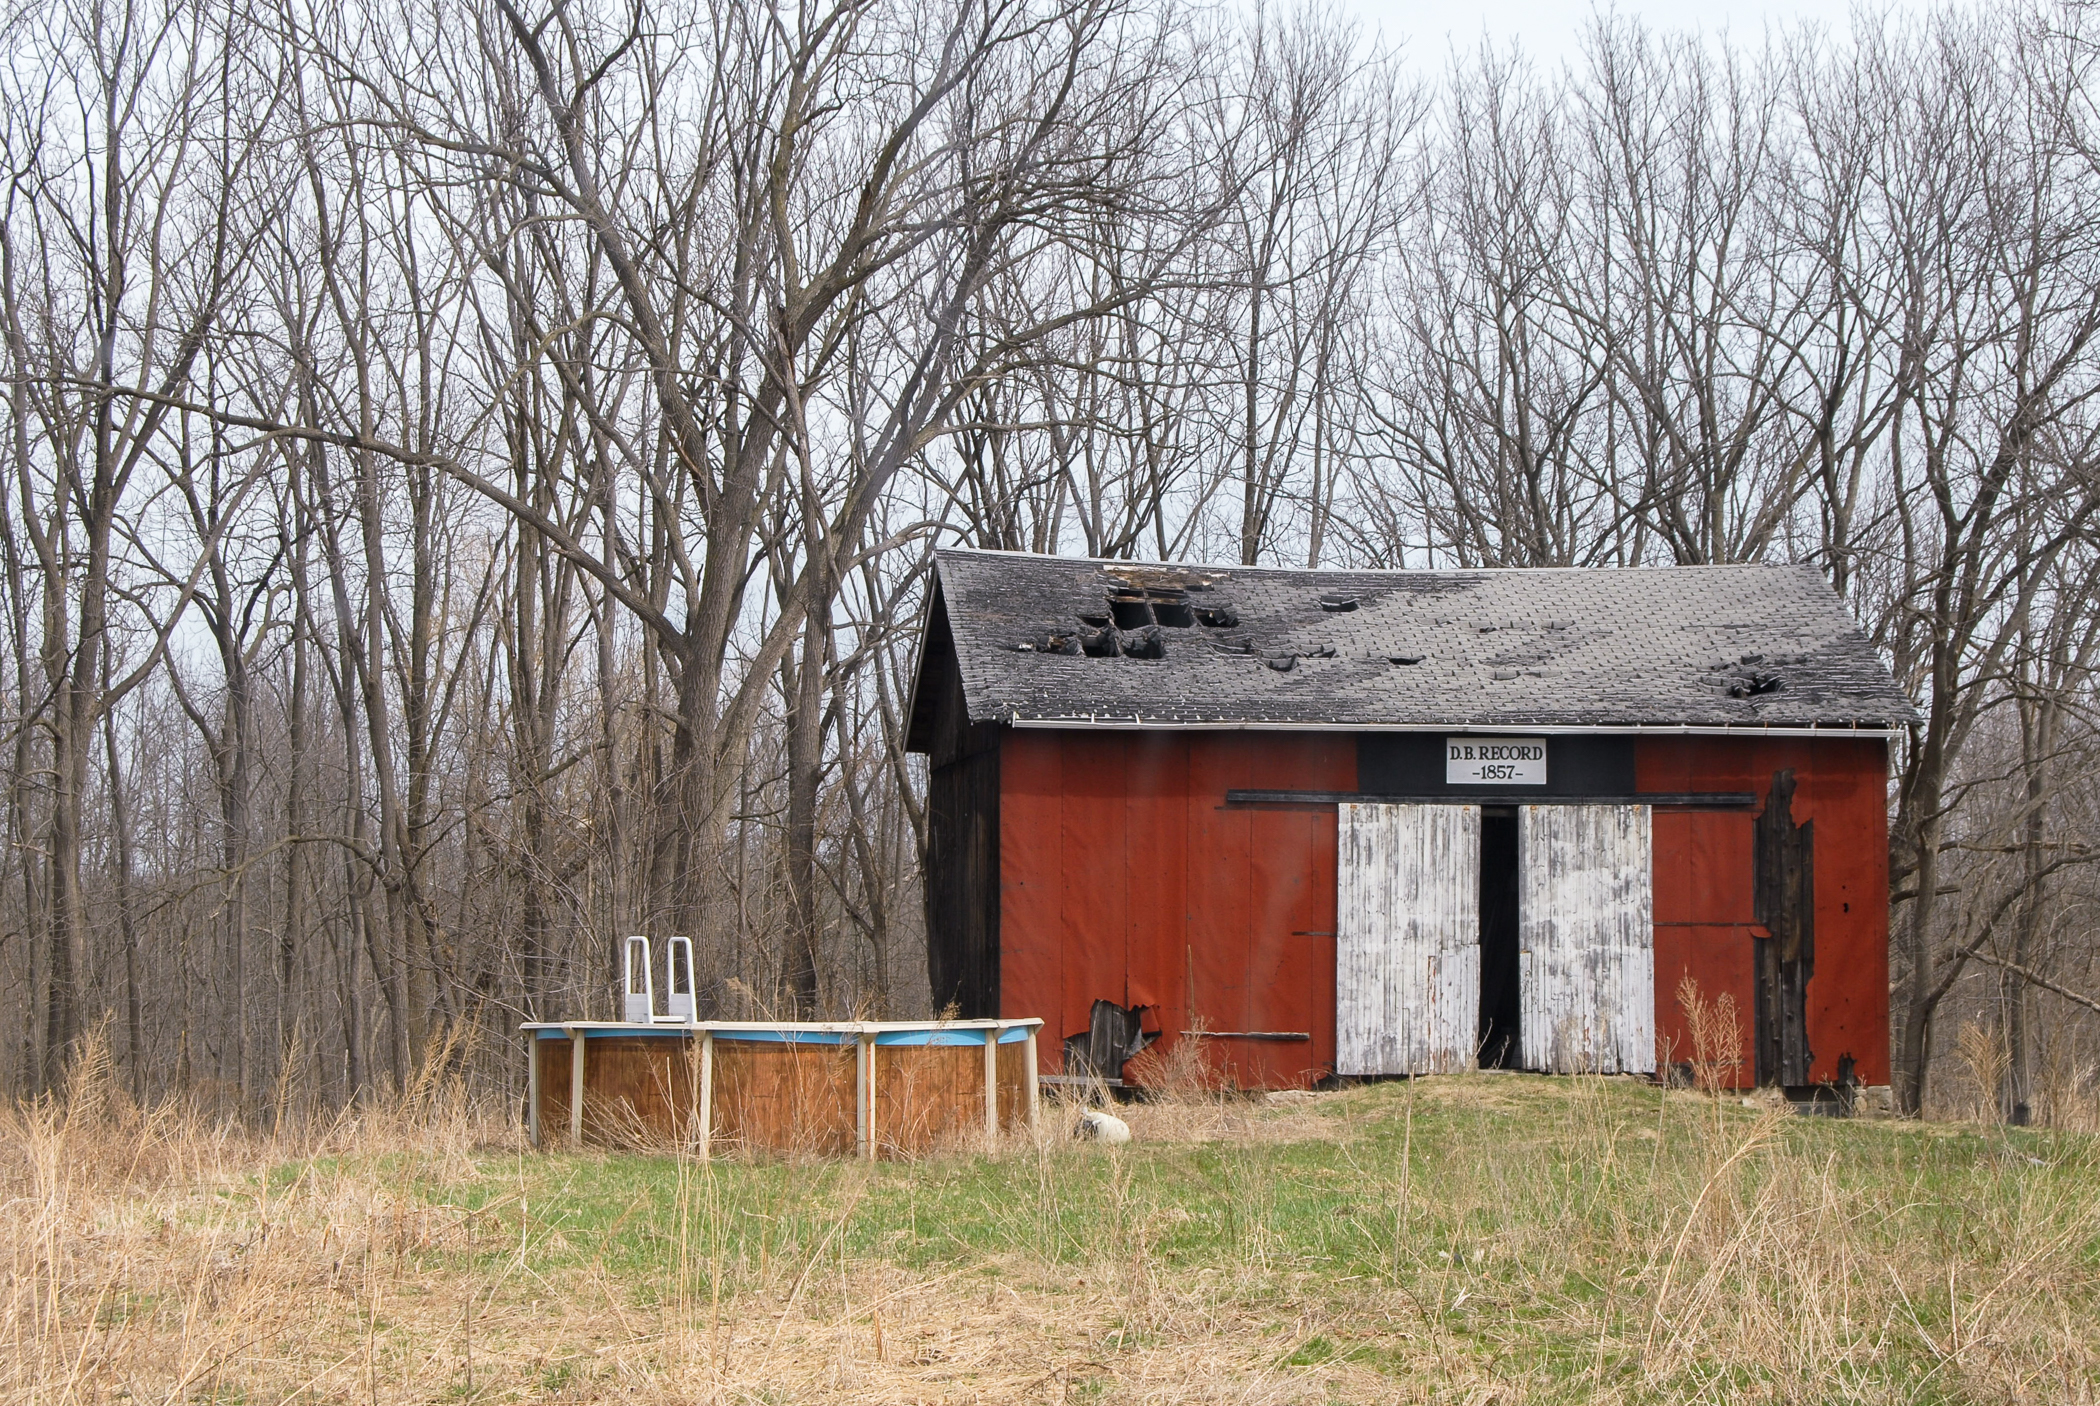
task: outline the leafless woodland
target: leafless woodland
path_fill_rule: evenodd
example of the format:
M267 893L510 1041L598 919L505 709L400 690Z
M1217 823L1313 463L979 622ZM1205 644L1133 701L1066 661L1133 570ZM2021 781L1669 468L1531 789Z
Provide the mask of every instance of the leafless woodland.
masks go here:
M621 933L693 934L710 1010L912 1014L924 1008L921 781L900 726L929 549L937 543L1151 558L1383 566L1812 561L1829 576L1921 706L1891 781L1898 1098L1931 1107L1956 1060L1984 1066L2006 1113L2038 1116L2095 1076L2100 520L2100 17L2082 5L1984 5L1723 43L1600 20L1564 69L1499 51L1394 53L1319 9L1177 6L1169 0L824 0L799 7L613 0L28 0L7 19L0 99L5 410L0 1082L20 1094L52 1087L85 1041L104 1039L136 1094L184 1094L257 1119L340 1105L440 1068L498 1091L518 1078L509 1033L524 1016L606 1013Z

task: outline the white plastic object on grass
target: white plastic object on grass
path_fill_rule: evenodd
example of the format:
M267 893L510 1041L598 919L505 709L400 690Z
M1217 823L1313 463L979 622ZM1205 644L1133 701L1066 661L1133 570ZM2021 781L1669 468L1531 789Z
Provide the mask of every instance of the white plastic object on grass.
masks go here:
M673 936L668 940L666 959L667 990L664 1015L656 1019L664 1023L691 1024L697 1015L690 939L683 936Z
M1113 1145L1128 1144L1131 1140L1131 1130L1125 1121L1111 1114L1089 1108L1081 1114L1075 1135Z
M653 980L649 941L646 936L634 935L627 938L625 944L625 969L623 985L623 1019L628 1023L654 1023Z

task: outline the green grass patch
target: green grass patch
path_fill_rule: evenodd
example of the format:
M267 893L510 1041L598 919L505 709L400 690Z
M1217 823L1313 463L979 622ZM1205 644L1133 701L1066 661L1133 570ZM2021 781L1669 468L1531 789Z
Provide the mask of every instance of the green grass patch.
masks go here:
M2007 1382L2076 1384L2093 1361L2100 1310L2100 1151L2094 1139L2060 1133L1807 1118L1618 1080L1476 1075L1365 1087L1286 1109L1221 1109L1215 1138L1147 1137L1147 1109L1131 1110L1139 1140L1119 1151L1055 1140L996 1158L954 1155L914 1163L754 1162L590 1153L478 1158L467 1178L385 1162L405 1201L473 1220L479 1228L464 1248L433 1235L429 1255L468 1264L524 1263L542 1277L590 1271L623 1286L638 1307L781 1293L821 1266L878 1265L1108 1304L1104 1351L1155 1351L1205 1320L1271 1324L1275 1371L1504 1383L1518 1400L2003 1400Z

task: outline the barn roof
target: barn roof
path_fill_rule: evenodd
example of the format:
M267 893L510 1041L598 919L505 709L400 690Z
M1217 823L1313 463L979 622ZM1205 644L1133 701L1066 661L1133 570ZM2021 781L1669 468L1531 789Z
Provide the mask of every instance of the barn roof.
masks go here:
M1668 568L1363 571L1174 566L968 550L942 550L915 691L914 746L922 745L931 674L957 668L969 721L1018 724L1380 728L1893 727L1916 713L1834 592L1811 566L1743 565Z

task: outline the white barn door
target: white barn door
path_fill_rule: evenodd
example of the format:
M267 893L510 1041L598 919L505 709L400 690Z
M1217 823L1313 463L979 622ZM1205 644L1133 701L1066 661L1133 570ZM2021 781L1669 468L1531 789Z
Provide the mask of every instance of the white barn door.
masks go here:
M1434 1073L1464 1068L1474 1059L1478 1018L1480 810L1477 805L1343 804L1339 806L1338 850L1336 1071L1345 1075Z
M1651 830L1650 808L1638 805L1526 805L1519 810L1521 1040L1523 1066L1537 1070L1653 1073L1655 1069Z

